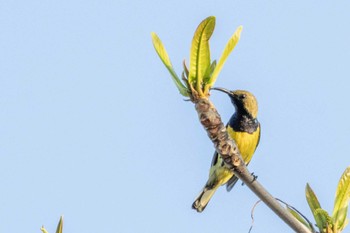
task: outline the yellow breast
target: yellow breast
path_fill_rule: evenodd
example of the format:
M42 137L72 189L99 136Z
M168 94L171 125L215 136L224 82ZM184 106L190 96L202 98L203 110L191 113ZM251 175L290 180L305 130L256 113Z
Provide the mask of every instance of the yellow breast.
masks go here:
M229 136L234 139L242 156L242 157L246 164L248 164L252 158L259 141L260 133L260 126L254 133L250 134L246 132L236 132L228 125L227 129ZM216 163L211 167L210 171L208 184L215 184L219 186L227 183L230 178L235 174L225 166L221 156L219 156Z
M246 132L237 132L233 130L229 125L227 129L229 136L233 139L234 139L242 156L242 157L246 164L248 164L252 158L260 138L260 128L259 126L255 132L251 134Z

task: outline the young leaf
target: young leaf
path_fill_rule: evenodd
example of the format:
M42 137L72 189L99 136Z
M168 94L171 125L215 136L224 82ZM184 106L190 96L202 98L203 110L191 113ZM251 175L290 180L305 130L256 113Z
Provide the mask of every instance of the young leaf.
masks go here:
M205 74L203 82L204 84L208 83L209 80L216 66L216 60L214 60L208 68Z
M210 87L212 87L216 80L218 75L223 67L224 64L229 55L233 50L237 44L240 38L241 32L243 28L242 26L239 26L235 32L229 40L225 48L211 77L206 86L206 88L205 92L209 90Z
M62 233L63 227L63 216L61 216L56 230L56 233Z
M315 219L317 226L321 229L327 224L325 221L325 220L322 215L318 214L318 211L322 209L318 200L315 194L309 185L308 183L306 186L306 197L308 204Z
M298 213L294 210L287 206L287 210L300 222L307 227L310 231L315 232L314 228L313 228L312 224L310 224Z
M332 213L333 220L335 224L338 228L340 230L344 229L346 222L347 213L350 196L350 167L348 167L344 172L341 177L339 181L338 186L336 191L336 195L334 204L333 215Z
M161 41L158 36L154 33L152 31L151 36L152 34L152 39L153 45L157 53L161 60L164 64L170 73L172 78L180 93L181 94L184 96L189 96L188 90L187 89L182 83L177 75L174 70L168 55Z
M183 66L185 78L186 76L188 79L189 73L189 71L186 65L186 61L184 59L183 62Z
M48 233L48 232L44 227L43 225L40 229L43 233Z
M317 223L318 229L319 227L320 232L332 233L333 232L332 229L334 225L332 219L329 215L327 211L321 208L314 210L314 216L317 216L318 219L320 219L320 223Z
M210 65L210 57L209 40L214 30L215 24L215 17L211 16L201 22L197 28L193 38L190 53L190 61L189 80L188 80L191 85L196 85L195 89L201 96L203 92L202 87L204 76L207 70Z

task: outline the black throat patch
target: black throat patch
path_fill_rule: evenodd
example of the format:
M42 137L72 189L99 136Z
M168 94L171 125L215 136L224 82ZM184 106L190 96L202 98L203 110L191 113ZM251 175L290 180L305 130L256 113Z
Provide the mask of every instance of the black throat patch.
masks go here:
M251 134L255 132L257 129L259 125L259 123L257 119L255 118L253 118L249 115L243 115L235 113L231 118L228 123L229 125L234 131L239 132L246 132Z

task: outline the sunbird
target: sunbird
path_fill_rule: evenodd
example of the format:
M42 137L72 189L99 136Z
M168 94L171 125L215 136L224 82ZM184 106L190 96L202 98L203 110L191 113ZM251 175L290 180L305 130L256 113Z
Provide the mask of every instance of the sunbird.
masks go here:
M251 160L260 140L260 124L257 119L258 109L257 101L253 94L247 91L241 90L232 91L222 88L210 88L213 90L217 90L226 93L230 97L231 101L235 108L235 111L226 126L228 134L236 143L244 161L248 165ZM201 213L205 208L216 190L222 185L226 184L227 191L230 191L234 186L238 180L238 179L231 170L227 168L220 155L215 151L212 161L209 173L209 178L204 187L192 205L192 208Z

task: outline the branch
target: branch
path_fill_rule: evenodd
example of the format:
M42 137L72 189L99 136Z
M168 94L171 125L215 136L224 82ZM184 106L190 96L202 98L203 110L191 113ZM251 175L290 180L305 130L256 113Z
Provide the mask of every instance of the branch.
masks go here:
M215 107L208 98L200 98L192 100L194 103L201 123L207 132L208 135L214 144L216 150L222 157L229 169L233 171L237 177L243 181L264 203L295 231L301 233L312 233L309 229L301 223L284 208L279 203L272 195L268 193L266 189L262 186L248 170L243 160L236 144L228 135L225 127L221 120L221 118Z

